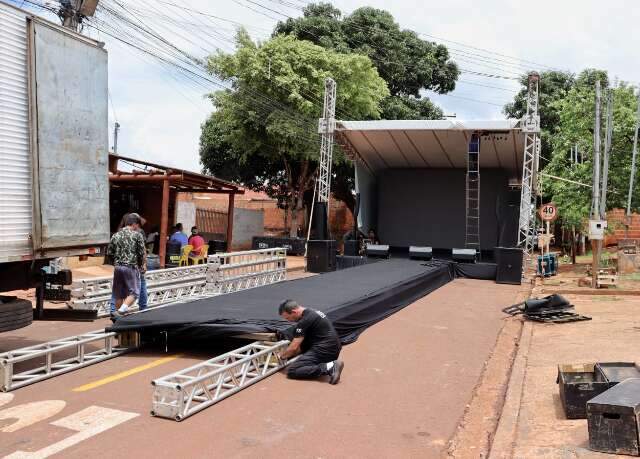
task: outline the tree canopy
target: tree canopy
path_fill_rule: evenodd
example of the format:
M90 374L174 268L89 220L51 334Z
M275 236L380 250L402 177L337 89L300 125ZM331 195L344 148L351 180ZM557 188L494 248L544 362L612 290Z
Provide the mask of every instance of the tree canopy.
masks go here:
M363 7L344 17L340 10L327 3L317 3L306 6L302 17L290 18L276 26L274 35L287 34L342 53L355 53L368 56L377 68L380 76L386 81L390 92L390 98L383 102L381 118L386 119L438 119L442 117L442 111L420 95L423 90L431 90L441 94L454 90L459 71L455 63L450 60L447 47L423 40L414 31L401 29L389 12L369 7Z
M609 88L609 79L605 71L588 68L577 75L567 72L550 71L541 73L539 110L541 118L542 157L541 162L543 172L566 180L555 179L543 176L543 193L545 201L553 201L558 207L561 223L567 227L581 228L590 215L592 191L593 155L593 140L595 109L595 81L600 80L604 95L608 88L613 92L614 106L614 126L608 178L607 208L626 206L626 202L630 173L631 153L637 101L632 87L622 84ZM526 111L527 76L522 76L523 89L514 97L514 102L505 106L504 111L509 117L520 118ZM571 150L577 146L580 160L576 163L571 156ZM603 96L601 127L604 141L604 119L605 105ZM632 203L635 208L640 204L640 196L635 195Z
M279 35L261 44L255 44L243 30L237 35L237 51L232 54L219 52L208 59L209 70L217 77L232 83L233 90L218 91L210 96L216 110L203 125L200 150L202 164L206 170L223 178L239 181L249 188L265 191L293 212L291 231L295 231L295 213L301 209L305 192L312 188L319 154L317 123L321 115L325 78L330 77L337 82L337 106L361 119L377 118L380 114L380 103L389 93L384 80L380 77L368 57L353 53L342 54L290 36ZM338 150L336 161L343 161Z

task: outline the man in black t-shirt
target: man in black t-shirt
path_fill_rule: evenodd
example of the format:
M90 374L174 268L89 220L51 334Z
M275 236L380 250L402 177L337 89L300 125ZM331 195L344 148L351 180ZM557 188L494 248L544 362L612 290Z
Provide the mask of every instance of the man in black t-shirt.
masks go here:
M319 311L303 307L293 300L285 300L279 307L279 314L285 319L291 322L297 322L293 327L291 343L279 356L283 359L288 359L297 355L302 354L298 359L290 364L287 369L287 377L294 379L313 379L325 375L330 377L329 382L334 385L339 382L344 363L338 359L341 348L341 344L335 328L325 314Z

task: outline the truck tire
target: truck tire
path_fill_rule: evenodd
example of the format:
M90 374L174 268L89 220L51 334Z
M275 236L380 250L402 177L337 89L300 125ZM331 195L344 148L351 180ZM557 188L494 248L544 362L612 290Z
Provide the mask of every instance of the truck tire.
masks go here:
M17 297L7 296L0 296L0 332L3 332L18 329L30 325L33 320L33 310L31 302L27 300L18 299Z

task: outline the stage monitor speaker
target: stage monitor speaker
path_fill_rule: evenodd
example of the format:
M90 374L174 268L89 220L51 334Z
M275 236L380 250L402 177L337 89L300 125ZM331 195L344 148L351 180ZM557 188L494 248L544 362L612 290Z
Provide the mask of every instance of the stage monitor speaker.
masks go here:
M359 241L355 240L348 240L344 241L344 255L347 256L358 256L359 254Z
M367 244L366 249L366 255L369 257L378 257L389 258L389 245L371 244Z
M432 259L433 255L432 251L432 247L414 246L410 246L409 251L409 255L410 259L428 260Z
M520 285L522 277L523 255L523 250L520 248L514 248L496 247L494 251L497 266L496 279L496 283L507 284Z
M475 249L470 249L452 248L452 258L454 261L467 262L471 262L475 263L476 259L477 253Z
M307 272L322 273L336 270L336 260L337 242L334 240L309 240L307 247Z

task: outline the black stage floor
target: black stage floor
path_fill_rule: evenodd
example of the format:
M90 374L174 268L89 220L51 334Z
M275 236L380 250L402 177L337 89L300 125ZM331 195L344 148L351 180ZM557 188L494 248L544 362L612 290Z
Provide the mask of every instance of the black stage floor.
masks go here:
M348 269L300 279L292 280L238 292L153 309L118 319L110 329L114 331L134 330L144 332L161 332L193 338L209 338L230 336L245 333L286 331L292 325L279 317L277 307L285 299L294 299L303 305L325 312L335 325L343 343L353 342L365 329L449 282L455 277L454 263L446 262L423 262L404 259L389 259Z

